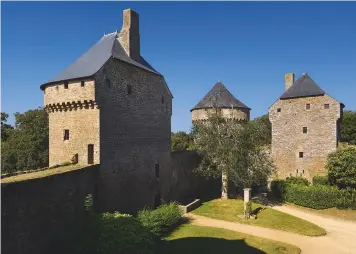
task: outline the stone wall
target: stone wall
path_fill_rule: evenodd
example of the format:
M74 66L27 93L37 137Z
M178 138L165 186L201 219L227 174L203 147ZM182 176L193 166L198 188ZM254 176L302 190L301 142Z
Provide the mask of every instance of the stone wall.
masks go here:
M221 117L228 118L232 118L238 120L249 120L250 118L250 110L248 109L243 108L239 109L237 108L233 109L227 108L221 108L220 111ZM209 117L208 112L214 113L214 109L198 109L192 111L192 121L201 120L205 120Z
M96 75L96 99L100 109L100 159L101 165L100 174L101 182L100 201L103 211L112 211L117 210L123 212L134 213L145 206L153 207L156 195L160 195L165 200L169 186L159 179L170 176L170 143L171 127L172 97L162 76L150 72L113 58L112 57ZM156 166L158 171L158 177L156 177Z
M326 174L325 165L328 154L336 150L338 141L338 120L341 116L341 107L339 102L327 95L321 96L278 100L269 108L269 118L272 124L272 156L278 169L279 177L284 178L290 176L303 176L310 180L317 174ZM324 104L329 104L329 109L324 109ZM307 127L307 133L303 133L303 127ZM299 152L303 152L303 158L299 158ZM310 104L310 109L306 109L306 104Z
M204 200L207 199L216 198L220 197L221 189L221 179L207 179L193 172L194 169L197 168L201 160L199 154L195 151L183 151L181 152L172 152L171 163L173 177L171 181L170 194L171 199L179 201L185 203L190 201L190 202L197 198Z
M1 246L3 254L42 254L53 253L61 246L56 245L56 241L60 242L62 236L67 236L70 226L84 214L84 201L88 194L92 194L95 200L97 180L99 165L94 165L89 167L41 178L11 183L1 184L2 195L1 214L2 233Z

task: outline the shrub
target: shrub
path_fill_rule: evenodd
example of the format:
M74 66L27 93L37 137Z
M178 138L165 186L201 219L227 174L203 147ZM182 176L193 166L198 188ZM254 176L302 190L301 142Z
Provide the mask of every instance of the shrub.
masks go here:
M317 175L313 177L312 181L313 185L329 185L328 180L328 176L321 176Z
M129 215L117 213L105 213L101 215L100 222L100 227L99 248L98 246L99 253L111 254L126 253L154 253L154 245L153 236L151 232L141 224L139 220Z
M356 209L356 189L352 189L348 188L349 189L343 189L339 190L340 194L339 202L337 207L343 209L348 209L346 208L352 209Z
M311 186L304 186L293 184L287 184L285 189L284 200L301 206L317 209L324 209L338 206L339 190L335 187L319 185Z
M339 150L333 153L329 154L326 167L328 170L328 175L330 184L338 186L340 188L356 188L356 147L349 147L343 150Z
M138 218L144 226L150 230L154 234L158 236L162 236L167 233L171 231L175 226L179 224L182 218L182 212L177 203L173 202L174 203L164 204L158 208L154 210L150 210L146 209L143 210L138 213Z
M271 191L274 197L280 201L283 201L285 189L286 181L284 180L273 180L271 183Z
M287 177L286 181L287 183L300 185L307 186L309 185L309 181L305 178L301 177L296 177L290 176L292 177Z

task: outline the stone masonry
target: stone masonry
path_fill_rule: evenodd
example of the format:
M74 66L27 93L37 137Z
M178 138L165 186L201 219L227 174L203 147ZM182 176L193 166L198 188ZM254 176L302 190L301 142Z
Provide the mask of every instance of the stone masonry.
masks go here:
M278 169L278 177L283 178L291 176L301 176L306 178L311 182L313 175L321 175L326 173L325 166L327 155L331 152L335 151L338 145L339 120L342 114L343 104L324 93L318 95L279 99L269 108L269 116L272 126L272 156ZM286 75L286 89L292 89L288 84L292 75ZM310 84L305 81L304 88L299 91L307 91ZM298 86L297 81L293 84L292 80L293 86ZM303 74L308 78L307 74Z
M58 76L40 87L45 92L44 101L45 107L49 113L49 142L50 166L70 161L74 154L78 154L78 164L100 163L100 175L98 199L100 210L105 211L116 211L134 213L145 206L152 207L159 204L160 199L168 199L170 179L172 175L170 168L170 139L171 131L172 95L162 75L156 71L142 58L140 50L139 21L138 14L130 9L126 9L123 14L123 26L120 33L116 32L106 35L97 43ZM159 179L169 179L162 183ZM92 149L94 154L89 154ZM88 159L93 157L93 161Z

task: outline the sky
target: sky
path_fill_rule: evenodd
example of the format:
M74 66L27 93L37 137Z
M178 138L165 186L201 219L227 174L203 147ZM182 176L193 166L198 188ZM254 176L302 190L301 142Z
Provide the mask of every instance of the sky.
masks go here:
M1 2L1 17L1 111L10 114L10 123L14 122L13 113L22 112L43 106L43 92L39 89L40 85L53 78L92 46L105 34L122 29L122 9L131 8L140 14L141 53L150 64L163 75L173 95L172 131L189 131L191 124L191 109L199 102L219 79L235 97L251 108L251 119L268 113L268 109L284 91L284 73L295 73L297 79L304 72L308 73L313 79L326 93L345 104L345 109L356 110L356 2L102 2Z

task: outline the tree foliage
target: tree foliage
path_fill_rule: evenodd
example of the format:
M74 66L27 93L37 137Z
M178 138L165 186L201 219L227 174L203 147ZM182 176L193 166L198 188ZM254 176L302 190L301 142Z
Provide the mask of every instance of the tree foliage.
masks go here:
M7 113L1 112L1 141L3 142L7 140L9 136L11 131L14 128L9 124L7 124L7 120L9 116Z
M194 144L193 136L190 134L183 131L181 131L174 133L172 131L171 136L171 150L174 151L180 151L193 150L195 149Z
M347 148L339 150L333 153L329 154L326 167L328 170L328 175L330 185L335 185L341 188L356 188L356 147L347 147Z
M217 115L210 115L208 120L194 126L193 132L194 136L194 140L199 152L202 156L202 161L196 171L202 175L209 177L218 177L226 175L229 181L233 182L236 186L243 187L252 187L252 185L265 183L267 178L276 170L264 146L261 145L261 140L265 135L263 129L260 124L254 121L246 122L225 119L221 118Z
M2 173L5 173L40 168L48 166L48 115L44 109L36 109L34 110L30 110L21 114L19 113L15 113L15 126L5 127L6 133L5 137L2 136L1 151L2 149L1 164ZM6 113L2 113L2 131L8 115Z
M260 129L261 135L260 134L261 138L259 141L260 141L262 145L267 145L271 144L271 132L272 130L271 123L269 120L269 116L270 115L266 114L256 118L253 121L257 124L258 124Z
M343 142L347 142L350 144L356 145L356 111L346 110L343 112L343 116L341 122L341 127L340 125L341 131L341 141Z

